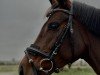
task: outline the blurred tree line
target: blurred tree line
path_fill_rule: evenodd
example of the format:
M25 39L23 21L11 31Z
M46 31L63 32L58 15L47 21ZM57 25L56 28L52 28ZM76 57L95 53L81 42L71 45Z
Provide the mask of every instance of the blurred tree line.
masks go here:
M10 59L12 60L6 61L0 61L0 65L16 65L20 62L14 58Z

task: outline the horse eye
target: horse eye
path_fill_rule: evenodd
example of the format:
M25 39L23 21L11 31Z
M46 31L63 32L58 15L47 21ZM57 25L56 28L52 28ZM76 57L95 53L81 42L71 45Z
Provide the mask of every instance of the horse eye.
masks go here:
M53 29L53 30L58 28L59 27L59 23L53 22L54 23L50 23L48 27L48 29L51 29L49 30Z

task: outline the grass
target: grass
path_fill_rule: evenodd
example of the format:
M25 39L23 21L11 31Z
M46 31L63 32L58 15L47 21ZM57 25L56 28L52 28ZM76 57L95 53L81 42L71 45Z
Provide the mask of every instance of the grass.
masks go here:
M0 75L18 75L18 65L0 65Z
M10 72L17 71L17 69L18 65L1 65L0 68L0 72Z
M54 73L51 75L96 75L92 69L88 67L83 68L81 67L77 67L75 68L76 67L69 69L65 69L59 73L58 74ZM18 75L18 65L2 65L4 66L0 66L0 75Z
M62 71L58 74L52 74L55 75L96 75L93 71L92 69L88 68L73 68L71 69L67 69L63 71Z

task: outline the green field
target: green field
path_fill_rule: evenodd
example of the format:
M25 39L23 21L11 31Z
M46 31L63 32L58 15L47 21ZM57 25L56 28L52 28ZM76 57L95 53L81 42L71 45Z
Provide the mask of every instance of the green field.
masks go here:
M18 65L0 65L0 75L18 75Z
M54 75L96 75L91 68L87 67L84 68L80 67L78 67L74 68L76 67L69 69L65 69L59 73L57 74L51 74ZM4 66L0 66L0 75L18 75L18 65L6 65Z
M71 69L67 69L63 71L62 71L58 74L53 74L56 75L96 75L93 71L92 69L88 68L73 68Z

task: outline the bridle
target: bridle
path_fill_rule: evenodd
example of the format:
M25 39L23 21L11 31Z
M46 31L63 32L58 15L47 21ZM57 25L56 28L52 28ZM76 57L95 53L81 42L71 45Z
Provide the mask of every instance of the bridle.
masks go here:
M72 7L70 11L64 9L56 8L54 9L51 11L50 11L49 15L55 14L53 13L56 12L60 11L69 15L68 24L66 24L64 28L60 34L60 35L57 41L56 41L51 49L51 52L50 53L46 53L41 50L39 50L33 46L35 45L33 44L25 50L25 53L28 59L30 64L31 64L34 74L35 75L39 75L39 71L42 71L49 75L49 72L53 70L53 71L58 72L59 72L59 68L56 66L54 58L57 54L59 52L59 48L60 48L66 36L67 37L69 35L67 35L69 31L72 35L73 34L72 21L73 13L72 15L73 10L72 12L73 8ZM37 66L34 65L34 63L33 59L31 59L30 55L35 56L40 56L44 58L44 60L43 58L40 62L40 68L39 69L35 67ZM42 66L43 63L46 62L48 62L46 61L50 62L51 66L49 69L45 70ZM74 54L73 49L75 48L72 48L72 54L74 58Z
M37 49L33 47L33 44L25 50L25 53L28 59L30 64L31 64L32 68L33 71L35 75L39 75L38 72L38 71L42 71L46 73L47 74L52 70L54 69L55 72L59 72L59 68L57 68L57 67L54 62L55 62L54 59L54 58L57 54L59 50L59 49L61 46L64 40L67 35L68 31L70 30L71 33L73 33L72 22L72 10L70 11L63 9L53 9L50 14L50 15L54 13L53 12L61 11L67 14L69 14L69 18L67 26L66 24L63 30L60 34L60 37L59 38L55 43L51 49L51 52L49 53L42 52L42 51ZM44 58L44 60L43 58L40 62L41 67L38 69L35 67L34 62L31 58L30 55L35 56L40 56ZM44 70L42 66L42 63L48 61L51 63L51 68L47 70ZM74 56L73 52L72 53Z

